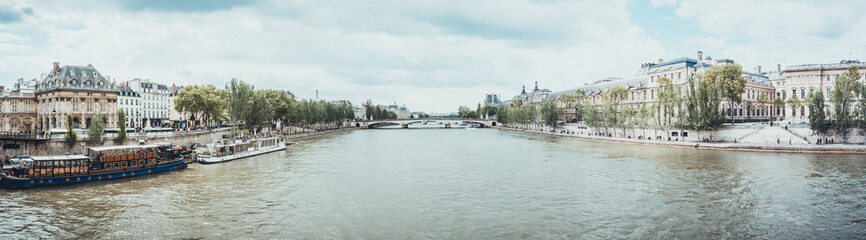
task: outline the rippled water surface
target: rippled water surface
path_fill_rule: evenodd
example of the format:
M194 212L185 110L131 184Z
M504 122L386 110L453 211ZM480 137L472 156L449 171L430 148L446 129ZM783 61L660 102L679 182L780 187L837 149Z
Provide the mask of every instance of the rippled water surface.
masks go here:
M16 191L0 190L0 238L280 238L401 239L634 238L866 238L866 156L732 152L625 145L531 135L487 129L411 130L366 130L337 134L291 146L285 151L217 165L191 165L189 169L148 176L55 188Z

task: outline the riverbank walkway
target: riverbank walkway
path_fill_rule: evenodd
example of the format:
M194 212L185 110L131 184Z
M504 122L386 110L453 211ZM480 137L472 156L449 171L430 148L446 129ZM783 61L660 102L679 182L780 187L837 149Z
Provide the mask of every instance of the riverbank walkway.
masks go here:
M556 132L549 132L533 130L526 130L517 128L497 127L492 128L509 131L529 133L561 137L565 137L608 142L649 145L690 148L742 151L775 152L806 153L834 153L857 154L866 154L866 145L854 144L833 144L807 145L803 139L799 139L797 143L787 141L779 143L743 142L698 142L667 140L643 139L612 137L584 134ZM752 136L761 136L760 139L776 141L773 135L766 135L752 134ZM769 131L778 131L770 129Z

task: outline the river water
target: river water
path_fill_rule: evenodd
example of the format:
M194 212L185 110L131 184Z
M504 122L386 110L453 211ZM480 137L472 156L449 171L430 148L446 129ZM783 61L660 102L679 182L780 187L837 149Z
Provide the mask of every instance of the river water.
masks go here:
M410 239L426 239L701 238L866 238L866 159L862 156L733 152L616 144L517 133L488 129L413 129L405 130L364 130L337 134L291 146L286 151L215 165L191 165L188 169L149 176L53 188L14 191L0 190L0 238L116 238L133 239L147 238Z

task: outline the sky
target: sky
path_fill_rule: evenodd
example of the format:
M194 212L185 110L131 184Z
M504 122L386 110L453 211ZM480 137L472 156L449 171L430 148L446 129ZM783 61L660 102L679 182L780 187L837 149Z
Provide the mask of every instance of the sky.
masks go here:
M51 69L55 61L63 65L92 65L103 74L121 81L144 78L170 85L209 84L221 86L234 77L256 85L257 89L287 89L300 98L314 98L318 89L320 99L349 100L358 105L370 98L374 103L406 105L411 111L455 112L460 105L476 106L489 92L510 100L524 85L530 90L536 80L541 87L557 91L575 88L606 77L632 77L642 63L685 56L695 58L698 50L708 57L734 59L748 71L762 65L765 71L781 66L816 63L836 63L844 59L866 59L866 1L785 1L733 0L567 1L551 0L429 1L381 0L363 1L265 0L243 1L212 0L24 1L0 1L0 85L11 86L17 78L32 79Z

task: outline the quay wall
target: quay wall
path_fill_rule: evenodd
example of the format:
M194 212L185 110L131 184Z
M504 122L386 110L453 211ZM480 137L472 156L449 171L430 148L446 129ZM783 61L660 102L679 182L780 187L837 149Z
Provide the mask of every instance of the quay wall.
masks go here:
M233 129L231 128L221 128L219 129L191 131L149 133L132 133L127 135L127 141L120 143L116 141L117 137L116 133L103 134L104 142L101 146L108 146L132 144L137 144L139 140L143 140L147 143L154 143L167 142L180 145L188 146L194 143L206 144L216 140L220 139L225 135L230 135ZM93 147L94 145L89 144L87 135L78 133L78 144L72 149L68 148L64 140L65 134L55 134L51 136L49 140L0 140L0 146L10 144L15 144L20 146L16 149L3 149L0 157L22 155L54 155L77 154L88 147Z

